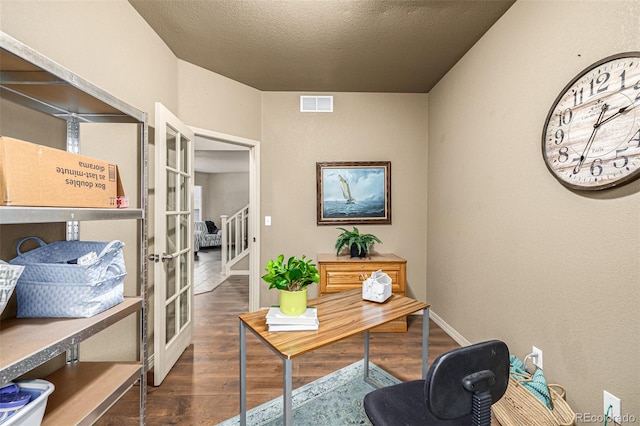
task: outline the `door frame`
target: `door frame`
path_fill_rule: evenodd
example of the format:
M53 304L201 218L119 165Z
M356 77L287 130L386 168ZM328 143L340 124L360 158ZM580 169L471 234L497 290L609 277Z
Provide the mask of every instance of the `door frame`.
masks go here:
M194 133L195 137L199 136L217 141L249 148L249 218L248 216L249 230L250 255L249 264L249 311L252 312L259 310L260 294L260 231L260 141L241 137L196 127L188 126Z

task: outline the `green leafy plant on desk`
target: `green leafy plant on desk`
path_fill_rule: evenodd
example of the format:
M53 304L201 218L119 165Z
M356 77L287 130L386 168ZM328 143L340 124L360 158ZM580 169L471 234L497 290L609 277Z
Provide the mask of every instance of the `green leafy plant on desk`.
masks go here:
M262 279L269 284L269 289L274 289L290 291L299 291L311 284L319 282L319 273L316 265L312 263L312 259L308 259L304 254L301 258L291 257L285 263L283 254L281 254L274 260L269 260L265 268L267 274L263 275Z
M269 260L265 268L267 274L263 275L262 279L269 284L269 289L278 289L280 293L280 310L287 315L299 315L305 311L307 306L307 287L312 284L319 282L319 273L315 264L303 254L301 258L293 256L286 261L284 255L280 254L275 260Z

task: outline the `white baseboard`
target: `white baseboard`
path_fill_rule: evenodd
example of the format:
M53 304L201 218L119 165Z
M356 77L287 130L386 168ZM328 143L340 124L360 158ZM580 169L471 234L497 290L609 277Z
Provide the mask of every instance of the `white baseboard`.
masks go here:
M472 344L451 326L447 323L432 310L430 308L429 313L429 318L447 333L452 339L462 346L468 346Z
M151 370L153 368L154 364L154 354L152 354L148 357L147 368L147 372Z

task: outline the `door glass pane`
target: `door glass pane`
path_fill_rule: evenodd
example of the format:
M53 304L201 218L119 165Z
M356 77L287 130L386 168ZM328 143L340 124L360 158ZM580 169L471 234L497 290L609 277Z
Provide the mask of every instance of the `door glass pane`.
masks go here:
M189 252L181 254L180 257L181 270L180 275L180 289L182 289L187 286L189 285L189 269L188 265L189 265L187 256L188 256L190 252Z
M189 306L189 299L191 290L189 289L185 291L180 295L180 328L183 328L188 322L190 317Z
M186 214L182 214L184 215L180 215L180 238L181 244L180 249L183 249L189 247L189 227L190 215Z
M190 172L189 163L189 157L188 155L189 151L190 141L184 138L182 138L182 142L180 146L181 162L180 172L181 171L185 173L189 173Z
M176 173L167 170L167 200L166 209L168 212L177 210L176 201Z
M176 334L176 307L177 299L169 303L166 307L166 334L165 343L168 343Z
M163 262L165 264L166 278L166 299L171 298L176 292L176 259L170 259Z
M177 165L177 160L176 156L177 152L177 140L176 138L177 134L175 130L167 126L166 137L166 152L167 162L166 166L176 169Z
M189 211L190 209L189 203L190 199L190 193L188 189L189 178L183 175L180 178L181 203L180 208L181 211Z
M168 254L176 253L177 249L177 245L176 236L177 231L176 226L176 216L167 216L166 221L166 249Z

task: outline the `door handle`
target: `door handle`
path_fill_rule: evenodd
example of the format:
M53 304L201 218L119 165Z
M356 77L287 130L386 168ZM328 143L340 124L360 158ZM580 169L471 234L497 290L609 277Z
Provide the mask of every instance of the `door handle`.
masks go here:
M175 256L170 254L163 253L160 258L163 262L167 260L174 259Z
M156 262L163 261L163 262L167 260L174 259L175 257L174 255L163 253L162 255L154 254L152 254L148 255L148 260Z

